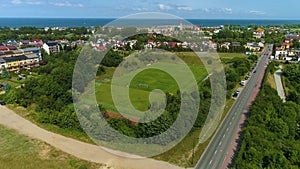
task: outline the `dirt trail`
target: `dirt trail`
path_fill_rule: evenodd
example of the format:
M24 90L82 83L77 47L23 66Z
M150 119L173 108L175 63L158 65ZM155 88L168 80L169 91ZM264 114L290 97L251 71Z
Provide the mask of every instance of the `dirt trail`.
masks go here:
M84 160L104 164L112 168L117 169L181 169L180 167L172 165L168 163L151 159L134 159L116 156L104 150L99 146L86 143L78 141L74 139L68 138L48 131L41 128L27 120L16 114L11 110L3 106L0 106L0 124L7 127L15 130L34 139L36 139L47 143L69 154Z

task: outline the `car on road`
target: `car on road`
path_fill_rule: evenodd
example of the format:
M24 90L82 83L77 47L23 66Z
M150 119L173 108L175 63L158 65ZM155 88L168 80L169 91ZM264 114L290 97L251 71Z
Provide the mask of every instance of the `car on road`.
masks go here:
M247 80L243 80L243 82L242 80L240 84L243 86L245 86L247 84Z
M0 101L0 105L4 106L5 104L6 106L6 102L2 101Z
M233 99L234 98L237 98L240 92L239 90L236 90L235 93L232 94Z

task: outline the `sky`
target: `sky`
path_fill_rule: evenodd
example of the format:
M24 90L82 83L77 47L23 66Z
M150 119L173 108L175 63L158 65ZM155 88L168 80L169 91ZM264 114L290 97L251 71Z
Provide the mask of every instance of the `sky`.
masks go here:
M300 4L299 0L216 0L139 0L0 0L0 17L17 17L52 18L117 18L133 14L145 12L160 12L172 14L187 19L300 19Z

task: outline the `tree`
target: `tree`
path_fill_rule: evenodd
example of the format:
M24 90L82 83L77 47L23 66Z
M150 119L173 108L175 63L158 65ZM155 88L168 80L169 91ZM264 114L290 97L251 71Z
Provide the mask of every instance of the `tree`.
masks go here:
M9 73L5 67L3 65L2 67L2 77L5 78L10 79L11 77Z

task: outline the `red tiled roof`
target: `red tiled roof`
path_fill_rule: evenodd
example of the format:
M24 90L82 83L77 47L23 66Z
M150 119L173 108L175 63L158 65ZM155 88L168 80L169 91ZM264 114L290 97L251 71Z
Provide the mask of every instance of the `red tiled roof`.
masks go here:
M35 44L35 47L42 47L44 45L40 44Z
M3 51L8 51L8 48L5 46L0 46L0 50Z
M96 49L101 50L105 50L107 48L104 46L100 46Z
M148 43L154 43L156 41L152 40L148 40Z

